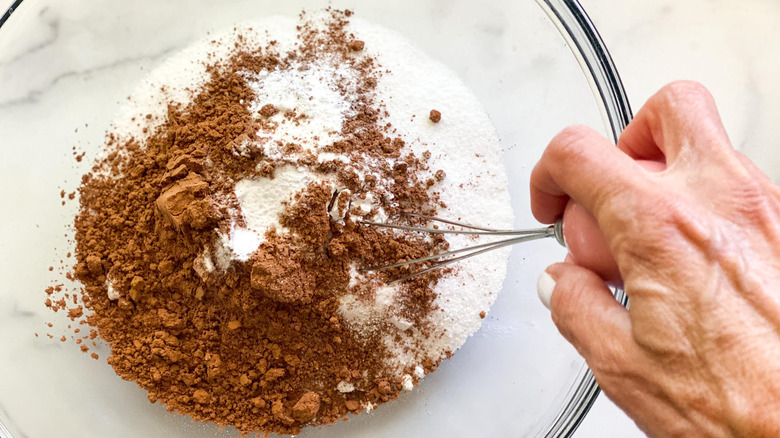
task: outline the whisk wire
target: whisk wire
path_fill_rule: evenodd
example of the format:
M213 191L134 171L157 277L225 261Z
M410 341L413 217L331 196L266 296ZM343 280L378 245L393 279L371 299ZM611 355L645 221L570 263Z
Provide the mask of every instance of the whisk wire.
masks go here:
M495 249L491 247L501 244L506 244L510 245L516 243L543 238L546 236L538 235L526 235L477 245L444 252L397 263L364 269L361 271L379 271L401 267L424 262L431 260L444 258L459 253L475 251L479 254L486 251L478 251L484 248L488 250ZM468 256L461 256L456 259L460 260Z
M516 230L500 230L491 228L475 226L473 225L446 219L430 216L413 213L403 212L402 211L401 215L409 217L414 217L423 219L435 222L439 222L448 224L458 226L469 229L487 231L491 232L512 231Z
M468 251L475 251L470 253L449 259L435 262L429 267L388 282L390 284L401 282L406 280L438 269L456 262L488 252L497 249L523 242L545 238L545 235L527 235L489 243L447 252L422 258L387 266L388 267L379 267L385 269L390 269L390 266L397 267L424 262L424 261L448 256L457 253ZM374 268L369 270L382 270Z
M471 230L461 230L439 229L400 225L369 221L362 220L360 223L371 226L409 231L414 231L423 232L431 234L451 234L474 235L515 235L530 234L526 231L500 230L481 230L478 228Z
M359 270L362 272L380 271L433 261L428 267L389 282L394 283L403 281L441 268L447 265L490 251L519 243L550 237L555 237L563 246L562 225L560 221L554 225L542 228L523 230L502 230L484 227L479 227L455 221L412 213L402 213L403 216L420 218L433 222L438 222L465 228L465 230L459 230L419 227L369 221L360 221L361 224L382 228L398 229L408 231L436 234L488 235L503 236L516 236L510 238L443 252L411 260L385 265L371 267ZM462 253L468 253L448 259L444 258Z

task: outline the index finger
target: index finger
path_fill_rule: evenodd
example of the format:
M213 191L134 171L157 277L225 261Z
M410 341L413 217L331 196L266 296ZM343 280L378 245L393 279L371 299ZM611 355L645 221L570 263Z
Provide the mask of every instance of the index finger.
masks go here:
M596 131L584 126L577 126L565 129L553 139L532 171L530 183L532 213L536 219L543 223L553 223L561 216L570 197L581 204L602 224L604 209L619 192L633 192L631 196L643 196L648 190L647 172L632 159Z
M633 158L658 161L665 161L669 164L674 163L684 147L690 153L696 153L701 158L709 156L716 152L723 152L729 150L722 145L730 144L713 97L703 85L690 81L678 81L666 85L649 99L622 133L618 141L618 148Z

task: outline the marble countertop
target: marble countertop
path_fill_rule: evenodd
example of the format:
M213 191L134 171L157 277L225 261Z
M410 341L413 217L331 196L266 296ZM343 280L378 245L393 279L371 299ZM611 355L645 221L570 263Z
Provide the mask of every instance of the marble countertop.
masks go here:
M664 84L677 79L690 79L700 81L710 89L719 105L724 122L734 145L750 157L776 181L780 181L780 154L773 151L780 150L780 138L775 134L776 120L780 120L780 87L775 83L780 75L780 34L774 28L780 20L780 3L774 0L690 0L683 2L668 0L617 2L610 0L580 0L595 23L612 54L635 112L639 109L644 101ZM579 438L605 436L634 437L644 436L630 420L602 394L576 434ZM0 0L0 10L5 10L13 0Z

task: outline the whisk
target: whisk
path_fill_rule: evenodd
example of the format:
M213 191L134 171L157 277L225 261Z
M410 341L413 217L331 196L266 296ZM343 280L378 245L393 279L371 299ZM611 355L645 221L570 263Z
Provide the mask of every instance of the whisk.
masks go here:
M402 213L403 216L421 219L436 223L441 223L458 227L458 229L411 226L362 220L360 224L374 227L394 229L432 234L450 234L473 235L508 236L508 238L443 252L411 260L407 260L391 264L364 268L360 272L380 271L407 266L424 264L429 261L428 266L396 279L391 280L390 283L400 282L441 268L459 261L514 244L552 237L562 246L569 249L572 256L579 264L596 272L608 281L619 279L619 272L607 244L595 219L582 207L578 204L570 202L561 218L552 225L538 228L509 230L493 229L441 218L411 213ZM566 244L573 240L571 247ZM564 227L567 232L564 238Z
M443 252L411 260L385 265L366 268L361 271L381 271L405 266L421 264L433 260L429 267L414 272L390 282L400 282L441 268L465 259L504 247L524 242L546 238L554 237L558 243L565 247L566 243L563 234L563 219L558 220L554 225L539 228L516 230L503 230L477 226L446 219L411 213L400 213L404 216L418 218L434 222L457 226L463 229L447 229L420 227L377 222L362 220L361 224L377 227L419 232L433 234L488 235L493 236L513 236L505 239Z

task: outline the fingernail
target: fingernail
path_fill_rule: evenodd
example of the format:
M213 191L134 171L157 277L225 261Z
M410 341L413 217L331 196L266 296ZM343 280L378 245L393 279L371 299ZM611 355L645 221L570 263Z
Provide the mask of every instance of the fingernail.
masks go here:
M537 292L540 299L543 305L549 310L550 308L551 296L556 283L554 279L545 271L543 271L538 278L537 283Z

